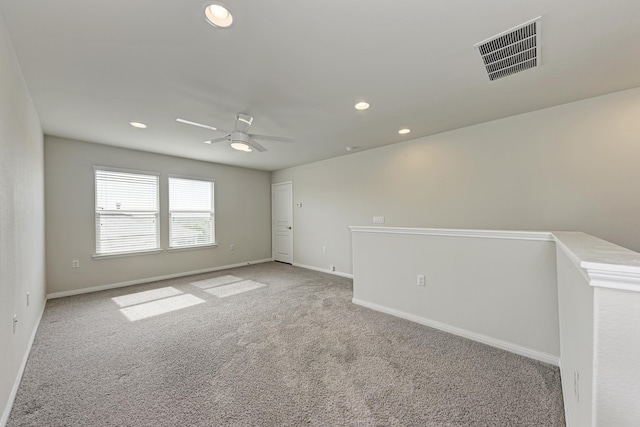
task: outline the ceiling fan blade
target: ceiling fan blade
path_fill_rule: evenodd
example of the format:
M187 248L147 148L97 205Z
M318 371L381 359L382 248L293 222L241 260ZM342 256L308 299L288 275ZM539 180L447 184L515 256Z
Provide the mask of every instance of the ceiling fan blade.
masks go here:
M286 142L289 143L294 142L294 138L283 137L273 136L254 134L250 134L251 137L257 139L272 141Z
M228 141L230 140L230 135L225 135L227 136L216 138L208 141L204 141L210 144L219 142Z
M257 151L264 152L268 150L263 146L255 141L254 139L250 138L249 137L248 143L253 149L254 147Z
M185 120L186 119L177 118L176 121L181 123L199 127L216 131L218 130L218 128L211 126L191 121Z

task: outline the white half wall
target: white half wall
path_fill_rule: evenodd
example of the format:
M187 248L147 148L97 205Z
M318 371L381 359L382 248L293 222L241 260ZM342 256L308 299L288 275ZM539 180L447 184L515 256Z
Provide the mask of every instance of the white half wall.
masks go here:
M560 354L555 256L555 244L550 233L503 233L488 231L446 230L392 228L352 227L354 275L353 296L355 303L412 320L549 363L557 365ZM418 275L424 275L425 286L418 286Z
M0 427L6 423L45 302L45 288L43 142L42 129L34 106L7 33L3 19L0 14ZM13 331L13 318L15 314L18 320ZM30 296L27 306L27 292Z
M637 402L640 391L640 347L640 254L581 232L525 232L478 230L457 230L351 226L353 242L354 303L504 349L515 353L560 366L567 426L640 426L640 407Z
M640 228L636 225L640 214L640 197L636 197L634 183L640 182L640 89L633 89L498 120L448 132L274 172L272 182L293 181L294 203L302 202L302 208L294 207L294 263L326 269L332 264L341 273L351 273L351 238L348 225L372 225L372 216L385 216L385 226L406 227L517 230L579 230L640 252ZM389 129L389 141L398 140L394 129Z
M88 288L99 288L126 283L139 283L145 280L195 271L211 271L217 267L232 265L271 258L271 234L270 173L266 172L137 151L121 148L47 136L45 140L47 290L49 294L74 294ZM168 195L167 174L215 179L215 222L217 247L168 251L150 254L94 259L95 249L95 189L93 165L158 172L160 176L160 238L162 248L168 248ZM72 268L72 260L79 260L79 268Z

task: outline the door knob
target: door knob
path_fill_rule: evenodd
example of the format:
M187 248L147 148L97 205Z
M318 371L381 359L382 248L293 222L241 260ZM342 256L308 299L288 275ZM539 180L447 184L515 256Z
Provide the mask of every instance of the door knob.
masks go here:
M290 229L288 230L290 230L293 228L290 226L286 228Z

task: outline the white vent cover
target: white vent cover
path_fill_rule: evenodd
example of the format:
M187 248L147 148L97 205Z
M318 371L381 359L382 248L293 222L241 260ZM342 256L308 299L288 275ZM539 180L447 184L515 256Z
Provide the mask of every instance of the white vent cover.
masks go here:
M541 62L540 50L541 16L496 35L474 45L478 49L490 80L492 81L539 66Z

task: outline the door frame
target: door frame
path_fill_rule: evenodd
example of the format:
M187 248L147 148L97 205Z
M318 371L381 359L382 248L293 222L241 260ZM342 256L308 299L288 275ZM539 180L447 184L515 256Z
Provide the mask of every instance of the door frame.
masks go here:
M286 181L274 183L271 184L271 229L272 245L272 260L275 260L275 247L276 235L275 212L275 202L274 204L275 195L274 190L276 186L286 184L290 184L291 188L291 201L290 199L291 219L291 265L294 265L294 220L293 197L293 181L289 180L291 181Z

